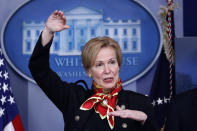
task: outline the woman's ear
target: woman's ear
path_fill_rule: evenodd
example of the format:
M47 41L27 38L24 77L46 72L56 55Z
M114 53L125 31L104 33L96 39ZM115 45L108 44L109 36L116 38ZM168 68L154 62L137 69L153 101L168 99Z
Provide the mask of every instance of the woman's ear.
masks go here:
M88 77L91 77L91 74L88 74Z
M91 72L88 68L88 70L86 70L86 73L88 77L91 77Z

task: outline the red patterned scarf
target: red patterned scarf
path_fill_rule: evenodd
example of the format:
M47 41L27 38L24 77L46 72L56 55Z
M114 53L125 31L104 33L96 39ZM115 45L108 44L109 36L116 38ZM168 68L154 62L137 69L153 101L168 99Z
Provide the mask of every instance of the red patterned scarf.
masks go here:
M114 111L116 105L117 97L118 94L122 88L122 83L120 79L119 80L117 83L117 84L116 88L111 89L111 92L107 93L104 93L107 91L98 85L93 81L93 88L95 92L96 93L89 98L81 105L80 109L83 110L89 110L93 108L94 107L96 113L100 113L99 114L102 120L103 119L107 118L110 128L113 129L114 127L114 116L108 116L107 114Z

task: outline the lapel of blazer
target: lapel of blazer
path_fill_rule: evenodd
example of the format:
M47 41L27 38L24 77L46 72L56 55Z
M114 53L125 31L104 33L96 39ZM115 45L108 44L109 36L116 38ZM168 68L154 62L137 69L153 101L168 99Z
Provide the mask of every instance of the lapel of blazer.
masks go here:
M80 106L81 106L80 104L77 110L75 110L74 116L75 114L74 118L75 116L74 120L75 118L75 128L80 131L83 130L84 127L90 117L94 110L94 109L89 110L85 111L84 110L80 110ZM94 92L92 91L90 91L90 96L93 95ZM85 101L89 96L83 100L82 101L81 105L84 101L85 103Z

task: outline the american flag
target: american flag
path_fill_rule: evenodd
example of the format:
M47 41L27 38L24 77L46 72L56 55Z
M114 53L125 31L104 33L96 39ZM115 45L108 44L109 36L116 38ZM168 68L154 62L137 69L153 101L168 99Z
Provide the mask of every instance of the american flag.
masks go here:
M20 117L17 107L16 102L13 95L10 85L10 81L8 73L5 66L5 60L3 56L3 54L1 48L0 49L0 131L24 131Z
M175 95L175 75L174 56L174 40L175 36L174 29L174 22L173 11L174 5L173 0L167 0L167 6L163 12L161 16L163 19L162 18L163 36L163 47L161 53L159 57L157 66L150 93L150 97L155 110L156 117L159 127L162 131L164 130L165 124L167 119L166 119L168 112L169 105L171 101Z

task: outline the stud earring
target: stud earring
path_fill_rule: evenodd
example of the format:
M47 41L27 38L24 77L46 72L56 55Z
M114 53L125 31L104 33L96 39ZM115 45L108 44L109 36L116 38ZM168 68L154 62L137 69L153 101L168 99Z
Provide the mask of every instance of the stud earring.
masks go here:
M88 77L91 77L91 74L88 74Z

